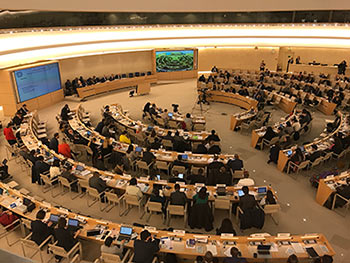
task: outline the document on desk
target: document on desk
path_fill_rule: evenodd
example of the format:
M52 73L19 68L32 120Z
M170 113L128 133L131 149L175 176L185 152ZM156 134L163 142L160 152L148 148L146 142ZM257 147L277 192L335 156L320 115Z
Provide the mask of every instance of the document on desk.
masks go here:
M296 254L297 253L305 253L305 251L303 247L300 243L296 242L292 242L292 246Z
M214 245L207 244L206 247L207 251L210 251L213 255L214 256L218 255L217 254L217 247Z

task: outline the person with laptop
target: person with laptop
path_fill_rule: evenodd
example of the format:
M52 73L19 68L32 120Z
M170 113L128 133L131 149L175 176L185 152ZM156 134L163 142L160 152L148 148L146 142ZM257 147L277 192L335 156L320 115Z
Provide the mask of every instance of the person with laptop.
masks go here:
M45 211L41 209L37 212L36 216L36 220L31 222L31 227L32 233L31 240L32 240L38 245L39 245L47 238L53 233L53 229L51 228L52 224L51 220L47 223L43 222L46 215Z
M123 239L120 243L120 245L118 245L112 244L114 240L115 239L110 236L108 236L105 240L104 244L101 247L101 253L105 253L117 255L122 259L123 256L124 244L126 240L127 239Z
M179 184L175 184L174 189L176 190L170 194L170 204L173 205L180 205L185 206L186 202L187 202L187 198L185 194L185 193L180 191L180 186Z
M249 189L247 186L243 186L242 189L244 195L240 197L239 204L239 206L243 211L244 212L255 207L256 205L256 201L254 196L250 194L249 193Z
M146 149L146 151L142 153L142 161L146 162L147 164L148 165L152 163L156 158L154 154L151 151L151 147L148 146Z
M137 179L135 178L131 178L130 182L129 180L129 185L126 186L126 194L131 195L137 196L139 200L143 198L143 194L141 190L137 185Z
M180 154L178 155L176 160L175 161L174 159L173 166L181 166L187 169L188 169L189 165L183 161L183 156L184 155ZM184 156L188 157L187 155Z
M236 247L232 247L230 251L231 257L226 257L223 262L226 263L245 263L248 261L245 258L241 257L241 252Z
M89 178L89 186L96 189L99 193L104 192L108 187L106 183L103 179L101 179L98 172L94 172L92 177Z
M267 190L266 194L260 202L259 204L264 207L266 205L278 204L277 203L277 202L271 190Z
M197 173L196 174L192 174L187 177L187 181L188 179L192 185L196 184L197 183L201 183L205 184L206 182L206 177L204 176L204 172L203 168L199 168Z
M160 241L161 240L152 238L152 236L148 230L143 230L140 234L140 239L135 240L134 243L134 255L133 262L136 263L150 263L152 262L155 255L159 250L159 245Z
M54 230L54 234L55 238L57 241L57 246L62 247L63 247L66 252L70 251L73 247L78 241L77 238L80 233L80 230L77 230L73 235L71 231L67 228L67 221L64 217L60 217L57 224L57 228ZM59 261L63 258L61 257L56 255L55 258L56 258L56 262L61 262Z

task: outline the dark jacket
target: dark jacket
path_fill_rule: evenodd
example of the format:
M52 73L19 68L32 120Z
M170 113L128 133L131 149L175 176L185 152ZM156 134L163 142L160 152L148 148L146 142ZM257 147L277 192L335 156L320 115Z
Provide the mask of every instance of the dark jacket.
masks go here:
M242 170L243 166L243 161L239 159L230 159L228 163L227 164L231 169L232 171L241 170Z
M106 182L99 177L97 176L92 176L91 178L90 176L89 182L89 186L98 190L99 194L100 193L106 190L107 187Z
M207 202L203 204L197 204L193 205L190 211L189 220L188 218L188 223L191 228L205 228L206 231L211 231L213 228L213 224L214 218L212 212Z
M260 229L262 229L263 225L264 225L265 215L263 211L259 208L256 206L254 206L254 207L245 211L240 217L240 227L242 230L247 229L253 227Z
M55 232L54 234L57 241L58 241L57 246L62 247L67 251L67 252L71 250L71 249L77 242L78 241L74 239L71 232L68 230L64 228L58 228L53 232Z
M159 251L159 246L160 240L158 239L154 239L156 240L145 242L147 241L139 240L135 240L134 243L134 257L133 262L138 263L151 263L153 259L155 254Z
M142 157L142 161L145 161L148 165L156 158L152 152L145 151L147 152L144 152Z
M185 193L179 191L175 191L171 193L170 198L170 204L173 205L181 205L185 206L185 205L187 201L187 199Z
M244 213L247 210L252 208L256 206L256 201L254 196L249 194L245 195L244 194L241 198L240 196L239 206L243 211Z
M40 245L48 236L52 234L52 229L46 224L39 220L36 220L31 222L32 237L30 238L38 245Z
M58 147L59 143L57 139L58 138L53 137L50 141L49 146L49 148L53 150L57 153L58 153Z

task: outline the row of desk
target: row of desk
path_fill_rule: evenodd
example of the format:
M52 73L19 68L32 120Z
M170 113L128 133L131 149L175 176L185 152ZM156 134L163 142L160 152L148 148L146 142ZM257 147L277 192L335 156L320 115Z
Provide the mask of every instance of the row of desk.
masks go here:
M336 104L328 101L327 98L321 97L315 97L320 100L318 101L320 102L318 106L317 107L318 110L327 115L331 115L333 112L336 106ZM287 113L289 113L293 110L297 103L291 98L286 98L288 97L282 95L283 97L279 103L279 107ZM254 82L258 80L257 76L253 78L248 74L249 75L245 74L244 75L240 75L243 79L247 81L249 80ZM265 77L265 83L271 83L280 79L282 78L279 74L278 77L274 77L266 79ZM293 82L298 82L302 87L305 83L303 81L299 82L297 80L293 80ZM297 95L302 95L300 94L304 91L297 91ZM212 76L218 76L218 73L212 73ZM290 76L291 78L292 74L287 74L289 78ZM229 85L231 84L224 85L228 87L231 86ZM208 83L207 85L212 85L212 83ZM284 87L286 86L280 86L282 87L280 88ZM292 80L287 79L290 81ZM307 95L310 96L311 94ZM275 84L272 85L275 86ZM231 78L233 77L232 75Z
M326 150L334 143L331 141L333 136L337 133L341 131L349 131L348 115L344 114L339 111L337 114L339 116L340 120L339 126L332 132L328 134L324 133L320 134L320 137L324 137L322 138L317 138L312 142L308 144L304 145L303 145L305 152L310 152L314 151L312 147L312 145L317 145L319 151L320 150ZM297 147L293 146L292 148L288 149L281 150L279 153L278 163L277 166L278 170L279 170L283 172L288 162L289 158L292 155L287 153L294 153Z
M176 129L168 129L155 125L156 126L151 126L145 124L140 121L133 120L126 115L122 109L121 105L117 104L111 104L110 109L111 117L120 125L126 129L130 133L135 134L140 127L142 132L150 131L149 130L150 127L154 130L158 136L162 137L168 134L168 130L175 134ZM182 134L189 140L195 142L200 142L205 140L210 133L206 131L197 132L195 131L186 131L179 129L177 129ZM193 123L198 123L205 124L205 119L199 117L193 119ZM78 110L83 106L78 104ZM180 122L180 118L176 118L175 120Z
M202 255L207 251L213 251L216 257L226 257L232 246L236 246L241 252L243 257L247 258L249 262L285 262L286 258L291 254L295 254L301 259L307 259L308 255L305 250L306 247L313 247L319 255L336 255L327 238L322 234L291 235L265 236L261 235L243 236L233 236L229 234L215 235L190 234L180 230L169 231L159 230L154 227L133 227L133 233L136 233L135 238L145 229L151 232L156 238L161 239L160 247L160 253L173 253L182 258L188 258L193 259L197 256ZM59 208L53 207L50 203L37 201L31 196L25 195L3 183L0 183L0 187L5 191L0 197L0 205L9 210L29 220L35 220L36 213L41 209L47 211L45 220L49 218L50 213L56 214L70 218L78 219L81 223L82 227L78 238L94 242L100 246L103 242L100 236L88 236L86 231L94 229L101 229L105 232L109 231L109 235L114 236L118 236L121 224L101 219L96 219L71 212L65 208ZM23 203L23 197L30 199L35 203L36 207L32 212L23 213L19 208ZM267 244L271 245L270 255L266 256L257 255L257 244ZM128 248L133 248L133 240L125 244ZM190 240L196 243L192 246L188 246ZM174 241L175 237L180 241Z
M147 75L143 76L130 78L117 79L112 81L107 81L103 83L98 83L90 86L82 87L77 89L78 95L80 98L84 98L102 93L120 89L128 87L137 87L137 94L140 95L146 94L150 92L150 85L157 82L157 77L154 75Z
M209 154L195 154L191 152L180 153L173 151L168 151L164 149L160 149L156 150L151 150L156 157L157 161L164 161L168 163L171 163L176 160L179 155L187 154L188 158L187 163L191 165L200 166L205 166L212 162L214 156ZM69 120L70 127L75 131L79 133L84 139L90 140L94 137L97 138L97 144L101 144L100 140L105 140L106 138L100 134L84 124L82 120L81 121L76 113L71 120ZM114 150L123 153L127 151L129 145L124 143L119 142L110 137L110 141L112 144ZM222 154L218 156L222 162L227 163L229 159L233 158L234 156L233 154L229 155L230 154ZM134 147L138 147L135 144ZM188 132L183 132L184 134ZM181 132L180 135L183 133ZM145 151L145 149L142 150Z

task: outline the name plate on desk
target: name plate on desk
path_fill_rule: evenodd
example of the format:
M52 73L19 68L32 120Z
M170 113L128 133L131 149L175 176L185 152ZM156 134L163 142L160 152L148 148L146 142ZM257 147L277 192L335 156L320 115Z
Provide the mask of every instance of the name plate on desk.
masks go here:
M42 204L44 206L48 208L51 208L51 204L47 202L43 201Z
M221 239L227 239L238 240L238 237L236 237L232 234L228 233L222 233L221 235Z
M167 180L159 180L158 179L157 184L167 184L168 183Z
M58 210L57 208L57 212L64 214L69 214L69 211L67 209L63 208L59 208Z
M145 226L144 229L147 230L152 233L158 233L157 229L156 228L156 227L149 226Z
M127 174L122 174L124 175L120 177L123 179L131 179L131 175Z
M180 236L184 236L185 235L185 231L183 230L175 230L174 228L173 233L173 234L180 235Z

